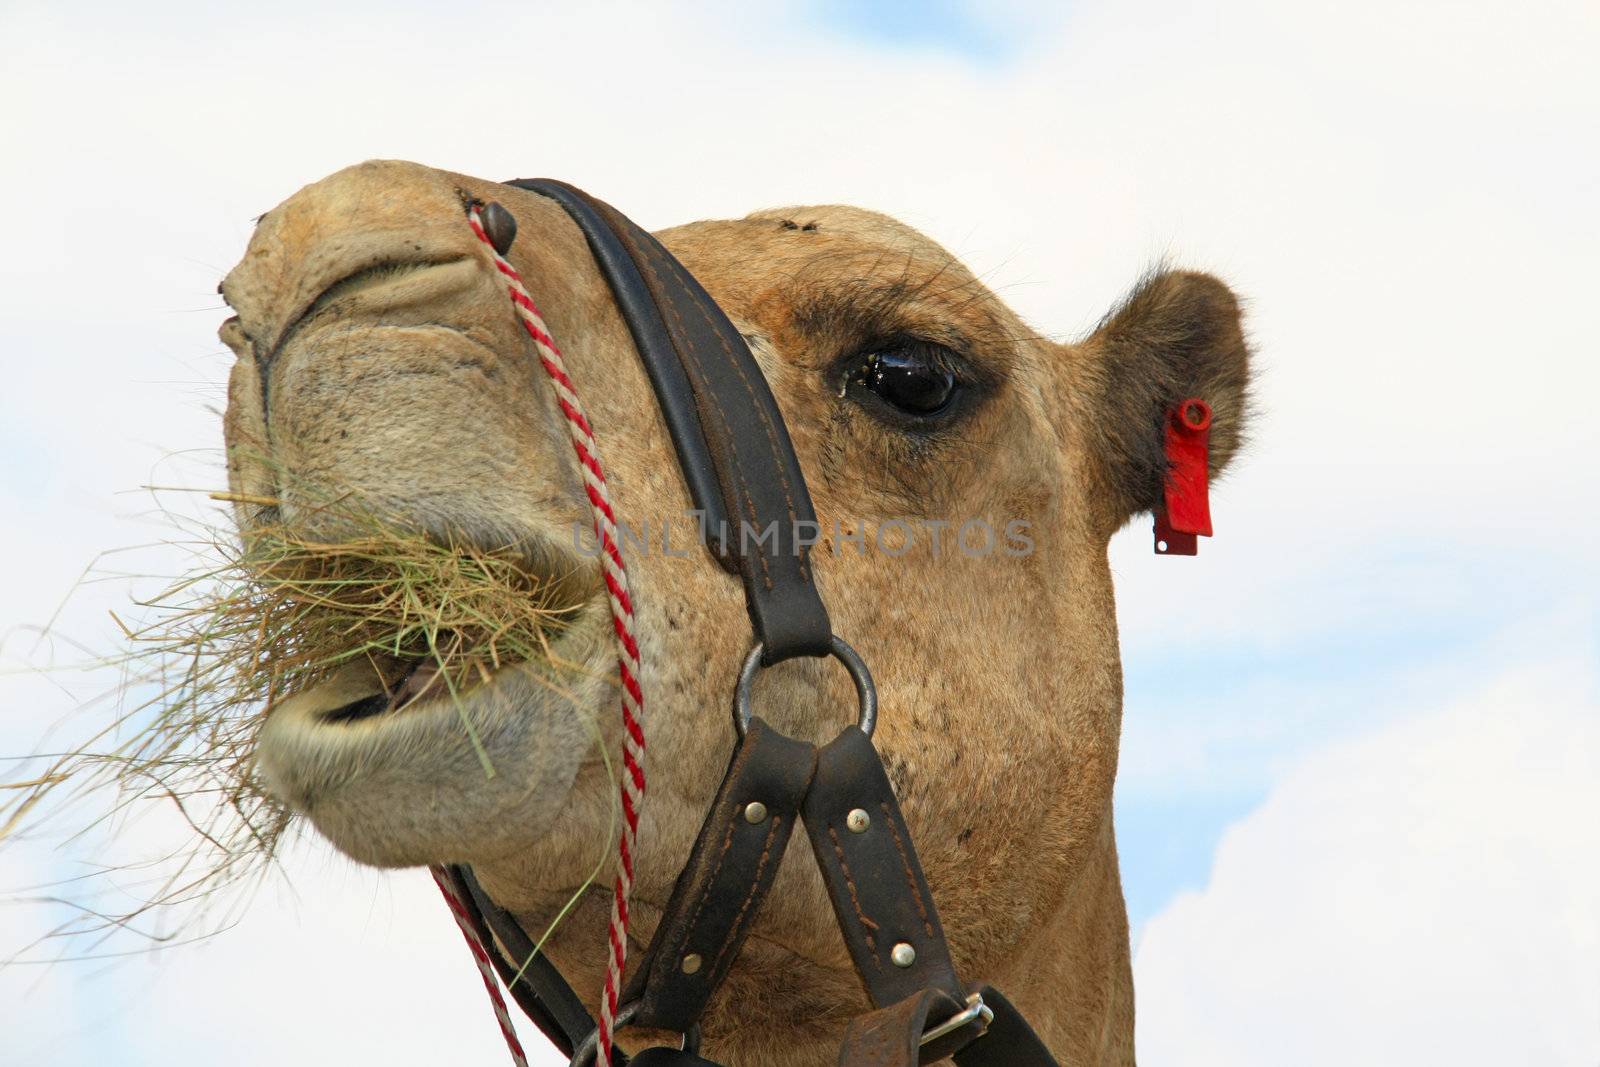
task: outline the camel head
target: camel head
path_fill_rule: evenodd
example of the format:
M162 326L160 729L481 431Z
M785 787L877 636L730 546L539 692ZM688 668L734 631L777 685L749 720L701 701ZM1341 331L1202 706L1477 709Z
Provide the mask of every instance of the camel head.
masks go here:
M1058 345L1034 332L941 247L896 220L854 207L826 206L757 212L739 220L690 223L659 234L745 335L786 419L824 531L810 558L835 628L871 665L882 699L876 739L920 851L961 974L1001 984L1064 1062L1131 1062L1131 987L1110 809L1121 718L1121 677L1107 539L1163 492L1165 413L1186 396L1212 405L1211 471L1221 471L1241 440L1248 358L1236 298L1212 276L1177 272L1151 275L1082 342ZM642 945L686 855L736 739L728 716L733 683L752 639L741 588L702 548L676 457L625 325L577 227L553 201L513 188L403 162L366 162L306 187L266 214L222 291L235 312L220 333L235 354L226 419L232 489L243 499L275 499L269 521L312 528L328 520L299 487L334 486L441 539L516 553L567 619L552 640L553 656L584 667L553 687L526 664L509 663L459 696L385 707L376 671L352 667L270 709L258 736L257 769L271 791L352 858L382 867L468 862L491 897L539 932L608 856L614 785L600 746L620 742L607 599L587 531L588 504L560 411L485 248L463 219L467 200L498 201L519 223L508 255L542 310L590 416L620 522L647 542L625 546L635 602L649 749L633 914ZM867 1008L813 863L798 844L704 1025L709 1049L740 1064L830 1062L845 1020ZM857 702L847 673L831 660L795 659L761 672L755 710L779 731L821 743L853 719ZM608 884L604 873L558 926L546 951L591 1004L603 977ZM492 776L465 734L463 714L474 724ZM260 506L240 504L241 524L267 522Z

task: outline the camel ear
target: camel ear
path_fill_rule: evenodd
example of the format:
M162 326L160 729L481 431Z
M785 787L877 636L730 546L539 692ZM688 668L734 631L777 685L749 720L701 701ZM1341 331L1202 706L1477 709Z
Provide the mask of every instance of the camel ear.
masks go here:
M1074 399L1087 420L1092 458L1103 479L1112 530L1138 513L1152 510L1161 499L1166 475L1165 428L1168 413L1185 398L1198 397L1211 406L1209 474L1213 482L1241 445L1247 420L1250 353L1244 337L1238 299L1224 283L1205 273L1170 271L1147 276L1079 348L1074 359Z

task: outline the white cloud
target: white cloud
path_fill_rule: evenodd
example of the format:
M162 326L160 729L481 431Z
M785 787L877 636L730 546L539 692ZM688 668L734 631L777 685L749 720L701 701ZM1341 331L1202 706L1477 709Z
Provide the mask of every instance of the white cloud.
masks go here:
M0 1063L68 1067L104 1063L140 1067L218 1063L254 1067L358 1061L389 1064L504 1063L509 1058L469 952L429 876L423 871L382 872L356 866L319 842L299 841L284 850L281 865L250 895L231 898L232 911L210 917L223 931L194 942L199 927L179 927L172 943L158 949L142 935L123 935L98 944L87 937L35 946L23 956L35 963L0 967ZM108 908L140 901L142 871L119 867L184 845L188 838L169 806L150 804L112 834L92 834L80 851L115 869L108 878L60 885L60 879L82 871L42 847L8 848L3 891L41 885L34 895L67 895ZM14 906L0 910L0 960L74 912L59 905ZM520 1034L535 1067L566 1063L519 1014ZM151 914L134 923L145 932L171 934L176 915ZM74 962L72 956L121 952L122 958Z
M243 1067L276 1067L288 1063L338 1063L359 1049L360 1062L395 1064L505 1064L509 1057L469 952L428 874L419 870L387 873L353 867L320 844L297 849L283 880L275 880L234 927L203 946L175 949L142 968L148 987L129 1003L121 1024L129 1051L116 1061L129 1067L161 1067L224 1061ZM534 1067L566 1062L511 1005Z
M1451 706L1387 726L1321 752L1284 776L1263 805L1224 834L1207 888L1182 894L1146 926L1135 960L1141 1063L1161 1065L1478 1064L1593 1065L1600 1056L1600 710L1592 651L1571 658L1540 658Z
M0 965L0 1031L6 1035L3 1056L9 1062L24 1063L85 1062L84 1058L73 1054L81 1024L74 982L64 968L49 970L34 966ZM9 847L6 859L4 892L8 898L0 909L0 964L22 947L35 942L50 929L55 910L24 898L19 890L28 889L31 896L43 892L36 888L55 879L48 864Z

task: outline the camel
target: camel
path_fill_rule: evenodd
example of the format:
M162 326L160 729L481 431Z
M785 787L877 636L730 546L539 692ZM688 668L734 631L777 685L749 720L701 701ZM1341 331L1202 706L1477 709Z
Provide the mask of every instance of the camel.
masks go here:
M942 247L892 218L852 206L760 210L739 220L694 222L658 233L745 334L785 417L825 532L811 559L836 630L870 662L883 699L876 739L923 860L960 974L1002 987L1063 1064L1133 1064L1133 986L1112 814L1123 688L1107 540L1163 492L1165 413L1191 395L1212 406L1210 474L1225 469L1244 433L1250 358L1236 296L1214 276L1177 270L1151 273L1082 341L1058 344L1033 331ZM734 746L728 702L751 638L738 579L708 563L691 527L689 495L633 343L577 227L553 201L513 188L408 162L372 161L312 183L266 214L221 290L235 314L219 331L235 355L225 417L231 487L240 499L275 498L274 522L316 521L287 474L337 483L438 533L517 548L558 590L574 620L555 639L559 655L593 668L560 694L511 663L462 698L497 773L488 778L445 700L363 717L330 714L381 691L381 680L356 667L272 707L257 736L256 767L271 791L346 855L383 868L469 863L488 894L532 931L542 931L602 856L614 790L590 722L613 752L619 744L610 625L597 561L570 534L590 517L556 401L509 306L490 253L463 222L464 201L500 202L520 224L508 256L541 306L591 418L620 519L634 529L675 530L675 549L629 551L650 745L633 902L635 959L649 937ZM703 1021L704 1055L744 1067L832 1064L847 1020L868 1009L812 858L794 841L771 896ZM762 672L755 695L761 716L784 733L822 743L852 719L856 694L836 662L797 658ZM610 891L603 878L583 894L545 946L549 957L590 1004L599 1002ZM953 551L959 526L973 520L1018 535L993 552ZM923 534L948 519L943 546ZM257 509L240 504L239 522L261 522Z

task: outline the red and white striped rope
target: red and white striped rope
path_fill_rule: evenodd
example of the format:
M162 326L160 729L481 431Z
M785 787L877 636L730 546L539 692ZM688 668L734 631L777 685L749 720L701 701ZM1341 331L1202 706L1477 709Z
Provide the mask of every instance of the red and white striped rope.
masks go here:
M643 696L639 681L640 667L628 581L618 542L615 516L590 424L585 416L561 354L515 269L499 254L483 226L478 204L468 208L467 223L492 256L520 321L534 343L540 362L554 387L578 461L593 516L605 583L609 594L621 686L623 772L620 778L620 801L623 818L618 846L618 862L608 932L609 953L604 992L599 1012L598 1064L609 1064L627 947L627 936L637 828L646 785L644 770Z
M445 898L478 968L485 987L492 1002L498 1021L516 1067L528 1067L526 1056L518 1038L504 998L501 993L487 950L470 921L466 905L442 870L433 866L430 870L436 884Z

